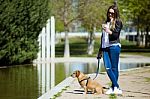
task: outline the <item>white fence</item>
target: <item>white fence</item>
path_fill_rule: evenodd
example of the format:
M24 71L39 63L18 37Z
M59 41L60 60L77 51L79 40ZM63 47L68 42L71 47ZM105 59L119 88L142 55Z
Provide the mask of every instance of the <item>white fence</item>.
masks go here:
M39 35L38 41L39 43L39 49L38 56L36 60L34 60L34 65L38 66L37 67L38 73L38 81L40 94L41 93L43 94L55 86L55 68L54 64L56 63L53 62L49 63L48 64L49 60L53 60L55 57L55 21L54 17L51 17L51 18L47 20L47 23L45 27L44 26L40 34ZM48 63L45 63L46 62Z
M49 19L48 20L45 28L44 26L40 34L38 39L39 43L39 49L37 61L47 61L51 59L55 58L55 20L53 16Z

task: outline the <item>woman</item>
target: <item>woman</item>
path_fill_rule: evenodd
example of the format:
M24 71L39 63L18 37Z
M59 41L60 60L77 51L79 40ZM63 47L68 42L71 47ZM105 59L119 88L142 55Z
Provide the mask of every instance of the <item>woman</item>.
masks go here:
M121 29L122 29L122 23L119 18L119 12L116 6L115 5L111 5L113 6L110 6L107 12L107 17L106 24L102 24L102 28L103 30L101 40L101 46L99 50L98 57L96 58L101 58L101 54L103 53L103 59L105 67L105 68L110 79L112 83L111 87L109 89L106 93L107 94L122 94L122 90L119 87L118 81L119 73L118 69L119 57L121 48L121 44L118 42L120 42L119 38Z

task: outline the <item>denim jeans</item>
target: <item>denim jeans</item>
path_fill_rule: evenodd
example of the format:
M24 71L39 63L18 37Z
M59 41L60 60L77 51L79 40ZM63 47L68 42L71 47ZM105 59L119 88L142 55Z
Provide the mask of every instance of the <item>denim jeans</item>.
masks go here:
M119 88L118 80L119 74L118 67L119 57L121 48L117 45L115 46L111 46L107 48L104 48L103 51L103 59L105 68L110 79L112 83L112 87L111 85L112 88L117 87Z

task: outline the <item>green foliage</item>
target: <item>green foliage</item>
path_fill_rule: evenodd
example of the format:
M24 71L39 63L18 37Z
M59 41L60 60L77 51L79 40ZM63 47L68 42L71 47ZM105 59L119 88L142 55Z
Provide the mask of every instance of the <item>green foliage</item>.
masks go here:
M123 0L119 1L119 6L121 10L121 12L125 14L126 15L121 16L124 17L125 20L129 20L130 18L130 21L134 21L134 24L137 25L137 21L138 23L139 21L140 27L144 27L149 25L150 23L150 9L149 11L150 1L148 0ZM137 20L138 18L138 21Z
M106 18L106 15L108 7L114 3L112 1L114 0L106 0L108 1L104 0L82 0L80 1L81 5L83 3L84 5L79 8L80 17L80 21L81 21L83 26L85 27L88 32L93 32L94 30L94 26L98 31L101 27L101 24L105 22Z
M61 31L66 29L63 28L67 28L67 32L68 31L70 30L68 28L74 24L72 23L76 23L75 22L80 24L81 23L84 28L86 28L87 31L92 31L93 33L93 27L97 27L97 28L101 27L101 24L104 20L105 22L106 13L109 6L110 5L112 5L114 0L82 0L68 0L62 1L64 0L58 0L56 6L55 3L56 3L55 0L50 0L51 4L50 6L52 10L52 15L54 15L57 21L56 22L56 27L57 31Z
M145 40L145 47L146 47L150 46L148 44L149 41L148 40L149 36L148 36L150 20L150 0L123 0L119 1L119 7L120 7L122 12L122 16L124 20L123 19L124 23L124 27L130 26L131 27L135 27L137 32L137 46L140 46L140 40L141 42L140 35L143 35L144 34L146 39ZM146 35L143 33L146 32Z
M38 36L43 26L45 25L48 18L48 0L5 0L1 0L0 3L0 48L0 65L8 65L15 64L28 63L32 61L32 60L36 58L38 50L38 41L37 43Z
M64 25L62 21L58 20L56 20L56 29L59 33L60 32L64 31Z
M74 1L72 0L64 0L66 1L62 0L57 0L57 5L55 0L50 0L51 4L51 9L52 15L54 15L56 19L56 31L62 32L63 31L69 31L69 26L73 21L77 19L78 15L79 14L75 14L75 13L74 9L75 11L74 5L73 7Z

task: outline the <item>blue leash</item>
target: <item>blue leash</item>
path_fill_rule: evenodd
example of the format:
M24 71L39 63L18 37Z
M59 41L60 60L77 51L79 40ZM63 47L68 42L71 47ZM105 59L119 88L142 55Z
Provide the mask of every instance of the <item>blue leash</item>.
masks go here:
M98 65L96 73L96 75L93 80L98 76L99 72L99 69L100 65L99 67L100 59L99 57L98 59Z

